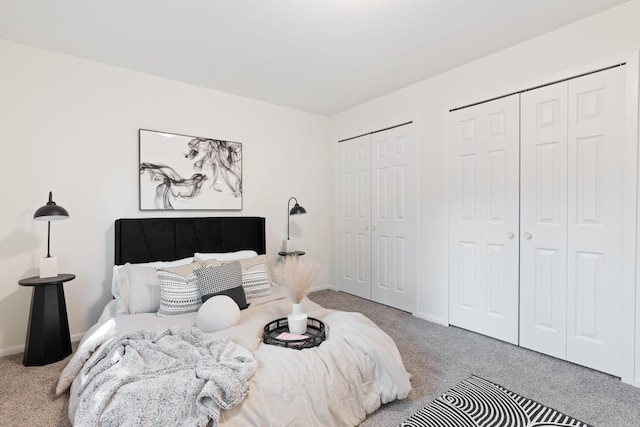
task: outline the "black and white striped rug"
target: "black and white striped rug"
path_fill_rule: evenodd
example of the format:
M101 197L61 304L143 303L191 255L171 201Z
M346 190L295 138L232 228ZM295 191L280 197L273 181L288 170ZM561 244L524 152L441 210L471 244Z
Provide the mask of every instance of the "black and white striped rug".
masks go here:
M402 423L397 427L498 427L569 426L592 427L587 424L510 391L475 375L461 382Z

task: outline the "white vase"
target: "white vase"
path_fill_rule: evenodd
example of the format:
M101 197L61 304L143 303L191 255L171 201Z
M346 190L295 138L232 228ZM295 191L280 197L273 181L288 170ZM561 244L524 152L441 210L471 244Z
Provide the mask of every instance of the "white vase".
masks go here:
M292 303L292 313L287 316L289 332L293 334L305 334L307 327L307 321L308 315L302 312L302 303Z

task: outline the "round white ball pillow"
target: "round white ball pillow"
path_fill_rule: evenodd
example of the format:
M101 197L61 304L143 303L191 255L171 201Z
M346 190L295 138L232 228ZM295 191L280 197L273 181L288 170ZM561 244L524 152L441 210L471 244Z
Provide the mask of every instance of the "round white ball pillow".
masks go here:
M237 324L240 318L240 309L236 302L231 298L225 295L217 295L208 299L200 308L197 313L196 324L198 328L205 332L214 332Z

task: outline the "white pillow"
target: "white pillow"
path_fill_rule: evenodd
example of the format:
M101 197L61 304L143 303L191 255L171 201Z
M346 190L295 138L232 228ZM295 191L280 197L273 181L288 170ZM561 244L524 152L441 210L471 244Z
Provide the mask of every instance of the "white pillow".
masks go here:
M196 326L205 332L215 332L235 325L239 322L240 316L240 311L239 307L233 299L225 295L217 295L208 299L200 308L197 313L196 320Z
M112 294L116 300L116 314L128 314L129 310L130 280L126 269L124 265L117 265L113 267L112 288ZM173 267L185 265L192 263L194 260L193 256L173 261L161 261L133 264L128 265L143 267Z
M214 259L220 261L230 261L243 259L250 258L254 257L258 255L256 251L252 250L241 250L241 251L221 253L200 253L196 252L194 255L196 261L203 263L208 260Z
M129 281L129 289L128 310L129 314L158 312L160 304L160 283L156 271L156 267L149 267L130 264L124 264Z

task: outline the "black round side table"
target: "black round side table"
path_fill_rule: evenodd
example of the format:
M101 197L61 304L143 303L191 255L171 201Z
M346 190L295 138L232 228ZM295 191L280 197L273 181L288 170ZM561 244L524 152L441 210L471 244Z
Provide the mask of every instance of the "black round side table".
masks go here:
M41 366L61 360L72 353L70 336L63 283L75 279L75 274L60 274L55 277L47 278L31 277L23 279L18 282L20 286L32 286L33 288L27 335L23 360L24 366Z

